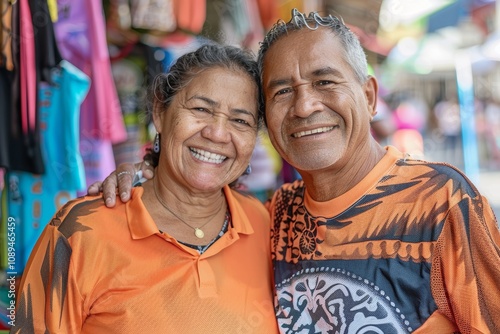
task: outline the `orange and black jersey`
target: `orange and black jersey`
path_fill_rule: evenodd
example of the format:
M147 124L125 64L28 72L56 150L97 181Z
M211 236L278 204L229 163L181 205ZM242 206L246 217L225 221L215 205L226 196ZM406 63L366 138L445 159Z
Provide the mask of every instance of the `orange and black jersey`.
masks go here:
M278 190L269 204L272 221L272 251L276 289L275 304L279 326L282 333L478 333L500 333L500 235L495 217L487 201L461 172L450 165L407 159L393 147L388 147L386 155L362 181L347 193L327 202L315 202L310 198L302 181L286 184Z

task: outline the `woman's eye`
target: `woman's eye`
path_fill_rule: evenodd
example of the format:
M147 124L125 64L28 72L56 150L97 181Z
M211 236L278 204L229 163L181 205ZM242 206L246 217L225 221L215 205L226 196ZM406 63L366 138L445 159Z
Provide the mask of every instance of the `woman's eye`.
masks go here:
M212 112L211 110L204 107L196 107L192 109L197 112L199 112L197 113L204 116L207 115L207 116L212 114Z
M249 122L245 121L247 120L241 119L235 119L236 122L244 125L250 125Z

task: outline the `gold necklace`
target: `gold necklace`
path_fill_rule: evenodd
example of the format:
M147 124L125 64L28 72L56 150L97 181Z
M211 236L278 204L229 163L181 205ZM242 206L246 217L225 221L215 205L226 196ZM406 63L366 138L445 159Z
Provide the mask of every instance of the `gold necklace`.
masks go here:
M194 234L197 238L202 239L205 235L202 229L205 226L217 216L221 210L224 205L221 205L219 209L216 214L200 227L194 227L189 224L185 221L177 214L166 205L166 204L159 195L157 191L156 181L156 177L154 178L153 179L153 186L155 195L160 204L179 220L187 226L193 229L194 230Z

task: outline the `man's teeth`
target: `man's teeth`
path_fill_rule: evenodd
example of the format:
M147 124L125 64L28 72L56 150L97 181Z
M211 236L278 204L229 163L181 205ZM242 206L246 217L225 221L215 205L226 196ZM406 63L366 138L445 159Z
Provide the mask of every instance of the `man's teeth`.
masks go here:
M332 127L320 127L322 128L312 129L314 130L303 131L296 133L295 133L292 135L294 138L298 138L309 135L318 133L322 133L330 131L334 128Z
M217 154L202 150L198 149L190 148L191 153L192 153L195 158L205 162L213 163L218 164L222 163L227 157L222 155Z

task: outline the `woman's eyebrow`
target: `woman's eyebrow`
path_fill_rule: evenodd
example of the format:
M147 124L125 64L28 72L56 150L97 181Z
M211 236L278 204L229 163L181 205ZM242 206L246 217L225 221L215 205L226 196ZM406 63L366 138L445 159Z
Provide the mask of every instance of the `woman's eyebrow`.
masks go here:
M215 107L219 106L219 103L207 97L199 95L194 95L188 99L188 101L198 99L196 100L201 100L205 102L211 106Z

